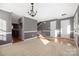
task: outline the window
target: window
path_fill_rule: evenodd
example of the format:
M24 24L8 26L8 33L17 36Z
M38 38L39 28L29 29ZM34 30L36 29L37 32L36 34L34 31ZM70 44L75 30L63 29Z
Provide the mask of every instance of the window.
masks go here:
M0 19L0 40L6 41L6 21L2 19Z

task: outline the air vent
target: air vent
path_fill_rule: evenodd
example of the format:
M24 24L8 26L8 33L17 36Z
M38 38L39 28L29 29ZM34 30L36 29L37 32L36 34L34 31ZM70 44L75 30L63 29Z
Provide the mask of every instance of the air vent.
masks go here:
M62 14L60 15L63 16L67 15L68 14L64 13Z

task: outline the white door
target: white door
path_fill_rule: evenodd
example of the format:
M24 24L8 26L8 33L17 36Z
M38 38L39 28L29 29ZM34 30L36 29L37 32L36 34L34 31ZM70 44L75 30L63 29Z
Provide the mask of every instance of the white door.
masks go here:
M70 37L70 20L62 20L61 23L61 37Z
M55 37L56 33L55 35L56 25L56 21L52 21L51 23L50 21L50 35L51 37Z

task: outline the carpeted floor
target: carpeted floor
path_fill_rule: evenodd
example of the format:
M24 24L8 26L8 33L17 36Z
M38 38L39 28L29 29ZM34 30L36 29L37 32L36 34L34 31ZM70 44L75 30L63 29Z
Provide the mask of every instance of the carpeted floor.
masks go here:
M54 41L48 40L44 38L40 39L36 37L28 39L27 39L23 41L17 43L4 45L2 46L0 46L0 55L7 56L73 56L77 55L77 48L76 47L72 45L68 45L64 44L56 43Z

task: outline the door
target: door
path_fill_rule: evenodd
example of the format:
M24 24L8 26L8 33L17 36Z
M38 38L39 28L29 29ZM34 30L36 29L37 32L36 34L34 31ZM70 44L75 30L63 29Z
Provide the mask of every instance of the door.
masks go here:
M19 20L18 18L18 23L13 23L12 26L13 26L12 31L13 42L16 43L14 42L18 42L23 40L23 20L22 22L23 19L21 17Z
M61 37L70 37L70 20L62 20L61 23Z
M56 21L52 21L51 23L50 21L50 35L51 37L55 37L56 35L55 30L56 32Z

